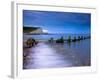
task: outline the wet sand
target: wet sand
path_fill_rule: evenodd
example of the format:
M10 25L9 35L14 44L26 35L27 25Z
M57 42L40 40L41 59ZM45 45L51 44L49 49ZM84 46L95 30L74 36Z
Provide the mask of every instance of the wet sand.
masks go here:
M24 52L23 54L24 58L23 63L23 69L32 69L47 68L54 68L69 67L75 67L86 66L90 66L90 44L89 40L86 40L82 41L74 43L69 44L67 43L61 44L51 43L47 43L43 42L39 43L35 46L31 48L26 48L22 51Z

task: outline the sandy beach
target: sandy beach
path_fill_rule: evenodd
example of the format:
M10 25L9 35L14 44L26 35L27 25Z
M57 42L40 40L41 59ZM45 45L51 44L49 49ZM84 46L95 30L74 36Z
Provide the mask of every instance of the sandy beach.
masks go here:
M25 59L22 61L24 61L23 65L23 69L31 69L46 68L54 68L69 67L75 67L86 66L90 66L90 48L89 50L90 42L89 44L90 39L88 39L83 41L82 41L69 44L66 43L62 44L50 43L52 44L48 43L42 42L39 43L35 46L31 48L25 48L24 51L23 56L25 56Z

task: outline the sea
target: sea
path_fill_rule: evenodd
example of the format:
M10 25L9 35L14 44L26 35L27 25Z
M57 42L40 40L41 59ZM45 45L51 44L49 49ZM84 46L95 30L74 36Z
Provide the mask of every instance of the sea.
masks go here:
M25 49L23 52L24 56L26 53L28 57L24 62L23 60L23 69L32 69L49 68L61 68L66 67L64 68L71 67L76 67L91 66L91 38L89 39L87 39L75 42L61 44L57 43L49 43L41 42L37 44L37 45L31 48ZM75 37L77 38L79 36L90 36L90 34L55 34L49 35L45 34L47 35L23 35L23 39L26 40L30 38L33 38L37 40L44 40L46 41L51 38L58 39L62 37L62 35L64 39L67 39L70 35L72 39L73 38Z
M91 35L89 34L39 34L41 35L33 34L24 34L23 36L23 40L26 40L30 38L33 38L37 40L45 40L43 41L48 40L51 38L55 39L53 40L60 39L62 36L64 39L68 39L69 35L70 36L72 40L75 36L77 40L78 36L81 36L86 37Z

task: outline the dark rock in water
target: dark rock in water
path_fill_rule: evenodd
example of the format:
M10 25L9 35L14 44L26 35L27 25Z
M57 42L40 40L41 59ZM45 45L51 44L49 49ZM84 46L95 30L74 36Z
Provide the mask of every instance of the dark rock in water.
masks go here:
M69 36L67 40L67 42L71 42L71 36Z
M36 45L37 44L39 43L35 40L36 39L31 38L26 41L27 47L31 48L32 47Z
M75 36L73 40L72 38L72 42L76 42L77 40Z
M55 39L51 38L47 41L52 42L54 42L54 40Z
M83 37L83 36L81 36L81 40L85 39Z
M61 38L56 40L56 43L64 43L64 38L62 36Z

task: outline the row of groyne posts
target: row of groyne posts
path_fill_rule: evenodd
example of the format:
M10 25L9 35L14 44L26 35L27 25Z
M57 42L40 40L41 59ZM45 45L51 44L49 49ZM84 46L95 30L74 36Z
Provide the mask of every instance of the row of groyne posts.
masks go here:
M71 42L75 42L87 39L90 39L90 36L80 36L72 38L71 37L70 35L68 38L69 39L64 39L63 36L62 37L56 40L53 39L55 38L50 38L49 41L50 42L62 43L66 42L70 43Z
M52 36L48 41L50 43L60 43L69 42L67 43L75 42L87 39L90 39L90 36L80 36L76 37L76 36L72 38L71 37L70 35L68 38L69 39L64 39L64 37L62 35L61 38L55 40ZM25 46L29 48L34 46L38 44L40 42L38 41L33 38L29 38L25 43L27 45Z

